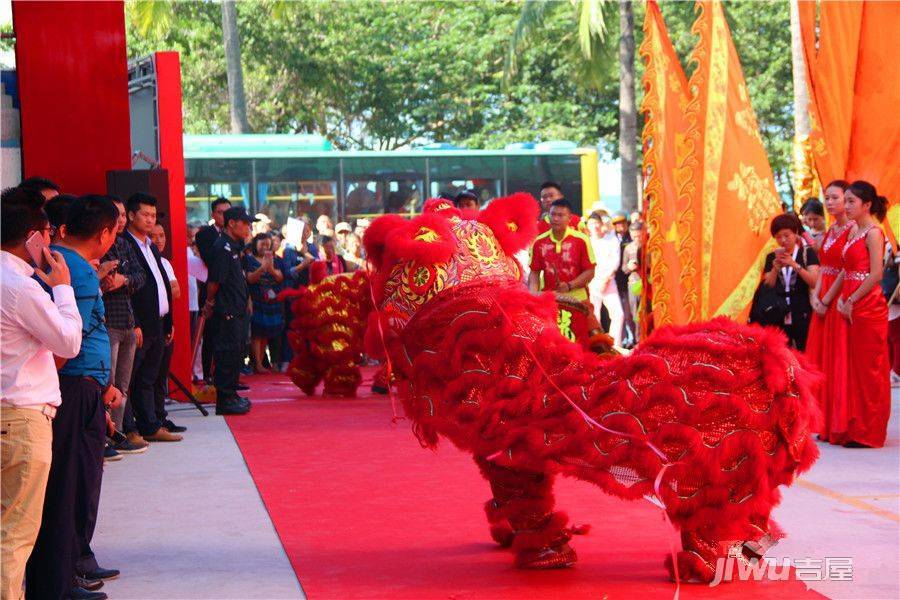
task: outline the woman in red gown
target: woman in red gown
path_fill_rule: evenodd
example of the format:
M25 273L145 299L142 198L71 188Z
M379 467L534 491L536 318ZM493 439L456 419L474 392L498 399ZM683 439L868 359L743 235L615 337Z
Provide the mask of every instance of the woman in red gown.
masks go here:
M883 271L884 235L876 222L885 219L887 200L878 195L874 186L864 181L856 181L845 191L845 209L848 217L855 222L843 251L843 269L839 277L843 282L837 309L849 321L846 360L848 375L847 397L848 401L847 427L845 431L832 430L829 434L829 442L850 447L882 447L885 441L891 401L889 352L887 344L888 308L880 286Z
M849 186L848 182L836 179L825 188L825 208L834 222L823 237L818 252L820 262L819 275L811 300L813 311L810 323L806 351L807 356L820 368L824 375L819 395L824 420L819 436L821 440L829 441L831 432L845 432L847 428L847 395L846 342L848 324L845 318L837 312L836 305L832 300L837 297L841 286L835 284L842 267L842 252L852 223L846 216L844 204L844 192Z

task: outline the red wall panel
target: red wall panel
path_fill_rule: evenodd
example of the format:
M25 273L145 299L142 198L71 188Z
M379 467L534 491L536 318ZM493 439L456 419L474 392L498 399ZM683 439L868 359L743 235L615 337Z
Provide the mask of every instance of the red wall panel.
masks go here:
M191 379L191 357L190 328L188 300L186 242L185 167L183 147L182 92L179 54L175 52L157 52L155 56L157 79L157 95L160 163L169 173L169 220L170 224L169 241L172 252L171 262L182 291L181 298L174 303L175 344L171 366L171 371L180 381L189 386ZM172 385L171 391L174 398L176 389Z
M16 57L21 107L23 172L25 176L42 175L56 181L65 192L77 194L106 192L106 170L130 168L130 139L124 4L120 1L74 2L56 1L34 2L15 0L12 4L16 43Z

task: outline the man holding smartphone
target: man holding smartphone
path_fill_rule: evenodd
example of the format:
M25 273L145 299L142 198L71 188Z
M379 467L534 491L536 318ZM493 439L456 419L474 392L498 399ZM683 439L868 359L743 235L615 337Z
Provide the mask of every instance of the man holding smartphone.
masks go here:
M102 196L82 196L72 203L68 213L66 237L51 248L61 254L69 270L82 325L81 344L77 356L66 361L59 371L59 385L62 402L53 421L52 459L40 530L26 569L26 584L29 598L59 598L89 593L82 589L73 589L76 561L90 551L89 545L95 525L97 502L100 492L106 425L104 405L114 407L121 403L122 393L109 383L109 339L104 320L105 314L98 275L93 265L106 253L114 242L118 213L110 200ZM118 571L97 569L106 575Z
M116 197L110 197L118 211L117 234L114 244L101 260L105 264L115 261L113 270L101 279L111 349L110 370L114 385L121 390L127 390L130 384L135 354L142 343L142 331L135 321L132 304L132 296L144 287L146 278L132 247L123 237L127 223L126 209L123 201ZM144 452L149 444L134 432L124 440L120 440L114 447L117 452L126 454ZM122 406L110 412L116 431L122 431L126 400Z
M59 253L51 253L48 248L50 229L45 212L40 207L44 198L34 198L29 190L11 189L3 192L0 213L2 252L0 257L2 306L0 354L2 409L2 479L0 483L3 511L0 557L0 597L20 598L26 562L33 548L42 518L45 493L52 460L53 420L62 401L53 356L72 358L78 354L81 345L82 321L78 311L67 265ZM37 277L53 290L53 299L42 289L33 276ZM35 258L49 266L49 273L34 269Z

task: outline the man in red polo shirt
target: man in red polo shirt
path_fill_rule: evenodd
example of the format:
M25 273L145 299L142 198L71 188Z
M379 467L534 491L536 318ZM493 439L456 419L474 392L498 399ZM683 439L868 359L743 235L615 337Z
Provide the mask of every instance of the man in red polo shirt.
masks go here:
M549 214L552 204L558 200L564 200L565 197L559 184L553 181L547 181L542 184L540 189L541 217L538 222L538 233L542 234L546 232L550 229L550 221ZM568 225L573 229L583 233L587 233L579 215L571 211Z
M587 285L594 275L595 262L591 245L588 237L570 226L572 211L571 203L564 199L558 199L552 203L549 213L550 229L537 237L533 243L529 287L534 291L553 291L569 295L586 302L588 298Z

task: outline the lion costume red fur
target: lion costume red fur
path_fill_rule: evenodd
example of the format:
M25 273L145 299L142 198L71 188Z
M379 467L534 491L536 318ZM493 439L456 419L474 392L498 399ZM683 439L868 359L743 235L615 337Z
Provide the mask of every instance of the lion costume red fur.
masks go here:
M760 555L775 534L768 515L780 499L778 487L812 465L818 453L809 435L817 417L811 386L815 379L805 361L787 347L780 333L720 318L704 324L659 329L630 356L604 359L563 338L556 325L556 310L552 294L533 295L521 281L519 264L510 256L530 243L536 230L537 204L529 194L518 194L495 200L481 212L462 213L443 200L428 201L425 213L409 221L390 215L376 219L365 235L365 248L376 270L371 278L378 310L370 316L366 345L372 355L386 346L406 413L421 444L432 448L441 436L471 453L494 494L485 507L493 539L514 551L516 565L527 569L569 566L576 561L566 514L554 509L553 480L558 473L586 480L623 499L653 498L662 503L671 522L681 531L683 549L676 554L681 580L711 580L717 559L735 551Z
M367 278L363 270L351 274L313 277L314 284L291 291L286 297L294 298L292 305L293 319L289 325L288 340L294 353L287 372L294 383L308 395L313 395L319 382L324 381L323 394L353 398L362 379L359 364L363 348L363 333L371 302Z

